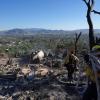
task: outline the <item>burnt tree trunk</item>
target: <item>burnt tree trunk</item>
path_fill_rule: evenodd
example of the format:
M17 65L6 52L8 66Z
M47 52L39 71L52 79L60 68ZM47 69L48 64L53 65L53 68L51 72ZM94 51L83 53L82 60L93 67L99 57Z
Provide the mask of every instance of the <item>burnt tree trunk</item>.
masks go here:
M77 44L80 37L82 33L80 32L78 35L76 32L75 37L76 35L75 40L75 56L77 52Z
M91 8L89 7L88 6L87 14L86 18L87 16L87 20L89 27L89 42L90 50L91 50L95 43L94 34L93 24L91 18Z
M87 8L87 14L86 18L87 16L87 20L89 27L89 45L91 51L92 48L95 44L94 32L93 25L91 17L91 14L92 8L94 4L94 0L83 0L87 6L88 10Z

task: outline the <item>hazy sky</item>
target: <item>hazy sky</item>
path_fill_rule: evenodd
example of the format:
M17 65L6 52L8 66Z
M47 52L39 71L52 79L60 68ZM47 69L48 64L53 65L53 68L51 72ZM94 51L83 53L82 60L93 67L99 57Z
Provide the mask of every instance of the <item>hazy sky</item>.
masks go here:
M86 19L86 6L82 0L0 0L0 30L10 29L15 28L38 28L55 29L63 29L67 30L78 29L88 28L88 27ZM94 28L99 28L100 30L100 15L96 15L92 14L93 24L94 22ZM95 6L94 8L99 11L100 11L100 0L95 0Z

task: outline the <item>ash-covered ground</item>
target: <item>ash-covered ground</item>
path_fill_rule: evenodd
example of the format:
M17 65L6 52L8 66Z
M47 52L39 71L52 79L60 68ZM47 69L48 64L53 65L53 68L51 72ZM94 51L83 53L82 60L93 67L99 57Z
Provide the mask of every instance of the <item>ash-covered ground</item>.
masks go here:
M67 82L67 78L65 80L66 80L65 84L60 81L59 80L59 76L64 74L67 77L67 72L66 68L60 64L59 64L55 63L55 65L51 66L48 66L48 64L44 63L41 64L33 64L23 65L23 66L18 64L8 65L3 66L2 64L0 67L0 100L81 100L82 95L80 94L78 90L77 83L78 80L72 82L72 84L67 83ZM58 60L54 61L57 62L57 61ZM49 64L51 63L49 62L48 62ZM55 66L56 64L58 65L56 66Z

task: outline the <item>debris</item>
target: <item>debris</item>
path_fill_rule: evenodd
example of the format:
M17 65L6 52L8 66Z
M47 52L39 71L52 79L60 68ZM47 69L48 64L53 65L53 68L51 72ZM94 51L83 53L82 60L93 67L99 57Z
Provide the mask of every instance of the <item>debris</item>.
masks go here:
M25 75L29 74L31 71L31 69L29 68L22 68L22 73Z
M72 94L69 94L69 93L65 87L66 87L65 84L61 83L57 81L57 76L58 76L64 73L67 74L66 70L62 65L62 59L52 58L47 58L49 57L45 58L45 59L42 64L38 63L37 64L21 65L17 62L20 60L12 59L14 60L12 65L1 65L0 68L0 78L1 76L3 80L0 79L0 93L1 97L0 98L5 98L3 100L75 100L74 98L74 96L73 92ZM75 94L76 97L75 98L77 98L76 100L78 100L80 98L78 94L77 95ZM14 80L10 82L13 78ZM47 62L51 61L50 62L50 63ZM72 95L73 95L73 97L72 99ZM42 52L41 53L42 55Z

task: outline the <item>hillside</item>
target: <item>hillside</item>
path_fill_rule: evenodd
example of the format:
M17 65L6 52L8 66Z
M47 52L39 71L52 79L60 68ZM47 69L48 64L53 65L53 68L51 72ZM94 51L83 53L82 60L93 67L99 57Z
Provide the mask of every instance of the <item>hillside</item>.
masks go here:
M88 33L88 29L85 29L73 30L68 31L70 30L52 30L37 28L24 29L20 29L16 28L16 29L7 30L3 31L0 31L0 35L5 35L18 36L16 35L20 36L27 35L31 35L44 34L67 34L76 33L80 33L81 32L85 34L86 33ZM100 29L95 29L94 32L98 34L99 37L100 35Z

